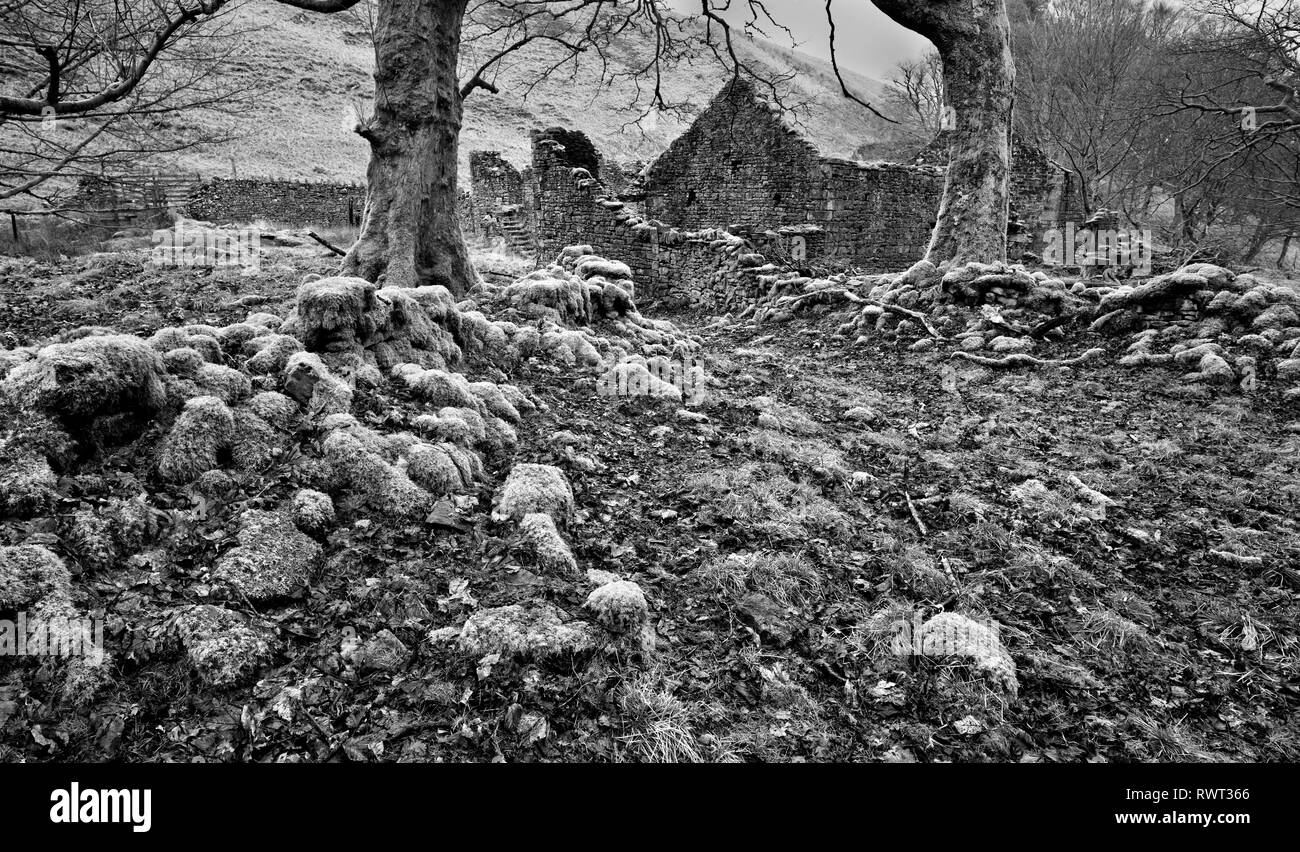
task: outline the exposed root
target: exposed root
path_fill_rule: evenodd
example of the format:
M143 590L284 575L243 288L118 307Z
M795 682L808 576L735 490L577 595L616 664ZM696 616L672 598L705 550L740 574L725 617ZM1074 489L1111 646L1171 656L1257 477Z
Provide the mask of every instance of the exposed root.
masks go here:
M984 366L997 369L1009 369L1023 367L1058 366L1070 367L1096 360L1105 354L1105 350L1100 348L1092 348L1073 358L1059 359L1042 359L1022 353L1016 353L1000 358L982 356L962 351L954 352L951 357L960 358Z

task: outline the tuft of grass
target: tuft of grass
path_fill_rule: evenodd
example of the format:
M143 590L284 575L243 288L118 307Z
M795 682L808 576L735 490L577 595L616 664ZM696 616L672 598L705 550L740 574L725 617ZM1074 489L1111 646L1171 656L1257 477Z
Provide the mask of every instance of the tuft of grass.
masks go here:
M774 431L764 429L745 436L741 441L743 447L758 458L777 460L792 466L804 467L837 482L846 482L850 479L852 471L843 453L823 440L809 437L794 439Z
M1020 539L1012 552L1007 564L1008 575L1015 579L1026 580L1030 582L1074 589L1097 589L1103 585L1094 574L1078 566L1072 559L1065 556L1048 552L1030 541Z
M824 430L822 426L810 418L800 409L777 402L772 397L761 396L753 399L750 403L750 407L761 414L767 414L776 418L779 422L780 431L802 436L809 436L822 434Z
M752 462L735 469L722 469L692 476L686 482L686 492L709 507L719 515L755 532L779 538L800 539L821 535L834 540L843 540L852 533L851 519L806 483L794 483L775 464Z
M487 246L470 245L470 263L481 273L513 279L522 277L537 267L537 261L532 258L520 256L506 251L503 245Z
M1144 714L1133 714L1125 725L1133 732L1128 735L1141 743L1141 748L1148 753L1148 759L1163 762L1221 762L1219 758L1211 751L1184 725L1179 723L1163 724Z
M739 597L748 592L761 593L785 607L804 608L823 593L823 578L816 568L800 555L764 551L753 553L736 553L715 559L696 570L697 576L708 586L729 597Z
M1103 607L1090 610L1083 615L1077 641L1097 652L1143 651L1152 649L1158 642L1141 626L1123 617L1112 610Z
M653 669L641 673L622 684L619 700L626 732L615 739L626 747L626 755L637 762L650 763L721 763L740 762L736 753L722 743L706 747L692 730L692 719L700 709L694 702L683 701L675 696L661 671ZM622 761L627 758L621 754L615 760Z

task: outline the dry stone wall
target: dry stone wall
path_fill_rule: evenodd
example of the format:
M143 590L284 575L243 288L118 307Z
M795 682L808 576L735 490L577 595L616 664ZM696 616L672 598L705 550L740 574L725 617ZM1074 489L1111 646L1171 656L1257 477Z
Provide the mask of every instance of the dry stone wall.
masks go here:
M558 127L533 132L533 164L520 172L493 151L471 154L471 196L465 203L467 230L525 228L530 231L527 247L545 261L568 245L590 245L600 254L625 260L635 271L643 296L733 307L770 289L778 269L829 267L884 272L906 269L925 253L943 190L947 142L942 136L909 163L872 163L825 157L744 81L731 82L682 136L648 168L633 175L606 162L583 133ZM1061 172L1033 147L1015 145L1011 180L1013 253L1035 248L1035 238L1070 206L1070 192ZM500 214L509 207L513 224Z
M232 179L216 178L199 185L191 192L185 204L185 213L192 218L219 223L238 223L262 219L272 222L298 226L359 225L363 214L365 202L365 186L361 184L272 180L249 178Z
M670 302L718 307L740 307L766 293L772 284L765 276L777 271L758 250L762 244L719 229L686 231L641 218L632 207L615 197L601 181L569 159L568 149L551 130L534 133L532 170L534 175L539 257L545 261L556 256L568 245L590 245L597 254L622 260L631 268L637 287L637 300L659 299Z
M767 230L798 225L817 226L825 236L815 245L806 245L808 259L834 265L853 265L874 273L905 268L922 255L930 235L943 187L947 140L940 137L910 164L870 163L824 157L781 114L758 97L751 85L743 80L730 82L692 126L647 171L641 185L646 215L686 228L715 227ZM1012 206L1020 219L1035 224L1054 218L1061 173L1033 148L1018 144L1013 150Z

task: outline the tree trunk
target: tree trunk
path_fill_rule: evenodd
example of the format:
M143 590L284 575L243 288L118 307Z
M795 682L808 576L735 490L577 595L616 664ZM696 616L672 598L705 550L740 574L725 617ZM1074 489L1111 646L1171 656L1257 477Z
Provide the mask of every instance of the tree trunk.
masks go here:
M943 61L945 90L956 119L942 200L926 257L932 263L1000 262L1006 259L1006 231L1009 201L1010 141L1015 72L1005 0L872 0L873 4L898 23L928 38L937 48Z
M1180 192L1174 195L1174 202L1175 230L1184 242L1191 244L1196 243L1195 224L1195 214L1196 204L1188 205L1184 192Z
M438 284L462 295L476 280L461 232L457 211L457 148L462 116L462 99L456 77L461 27L468 0L379 0L375 36L376 68L376 98L374 115L360 133L371 144L367 196L360 236L344 258L342 271L390 286L408 287Z
M1268 224L1262 222L1257 224L1251 239L1243 253L1242 262L1248 264L1253 263L1258 254L1260 253L1271 238Z

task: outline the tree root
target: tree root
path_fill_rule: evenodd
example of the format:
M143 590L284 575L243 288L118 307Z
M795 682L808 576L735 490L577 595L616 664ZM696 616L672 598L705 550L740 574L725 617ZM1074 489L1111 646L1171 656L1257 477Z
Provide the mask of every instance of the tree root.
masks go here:
M846 289L833 289L829 288L814 291L797 296L782 296L776 300L777 305L792 312L800 310L807 306L841 300L847 301L858 304L866 304L867 300Z
M993 368L1006 369L1022 367L1053 366L1074 366L1094 360L1104 355L1105 349L1094 348L1086 351L1077 357L1064 359L1042 359L1022 353L1017 353L1001 358L982 356L962 351L954 352L952 357L965 359L974 363Z
M941 341L947 339L935 329L923 313L898 306L863 297L847 289L824 289L794 297L789 296L778 299L777 304L792 312L798 311L807 305L827 303L832 301L841 300L864 306L873 306L917 322L934 338Z

